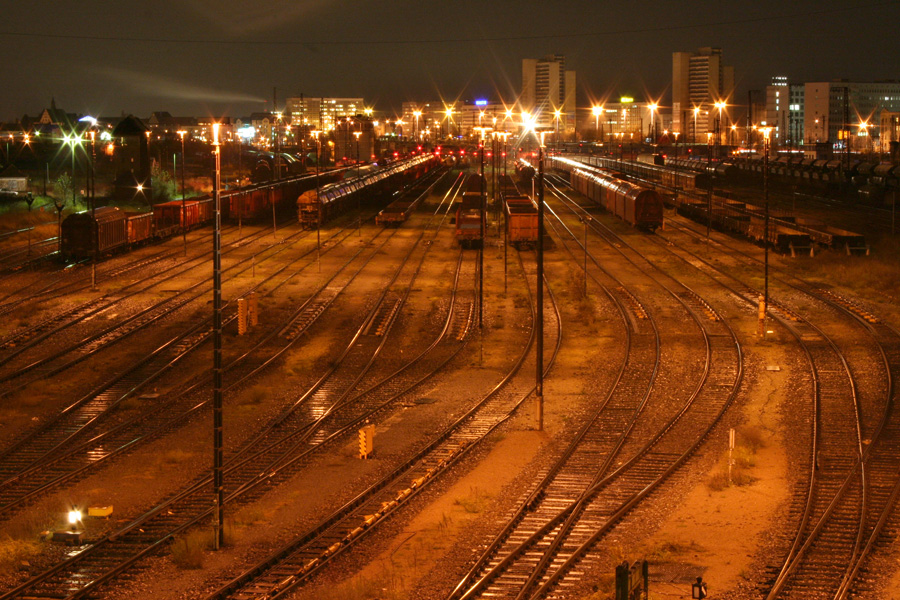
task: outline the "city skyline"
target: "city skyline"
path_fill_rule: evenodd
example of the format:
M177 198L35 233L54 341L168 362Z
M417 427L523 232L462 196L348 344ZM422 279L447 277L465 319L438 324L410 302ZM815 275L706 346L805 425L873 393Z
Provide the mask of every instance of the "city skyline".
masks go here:
M523 10L519 4L500 3L469 12L456 5L399 3L377 7L337 2L277 3L264 13L247 9L237 2L196 1L150 9L124 2L111 9L94 2L58 6L43 2L9 7L7 22L15 24L0 33L18 52L0 68L7 85L0 94L0 120L7 121L38 113L53 99L68 111L100 115L132 113L143 117L158 109L185 115L221 114L235 116L272 108L272 90L277 87L279 109L286 98L307 95L362 97L381 110L399 112L403 101L439 98L451 102L477 97L516 98L521 90L521 59L552 54L566 55L567 67L577 72L579 108L611 93L671 99L671 53L706 46L722 47L726 62L734 66L738 101L751 89L763 89L776 74L798 81L828 81L840 78L862 81L900 78L880 57L889 57L891 15L900 16L899 2L797 2L787 7L767 0L748 7L721 7L712 2L696 2L688 9L653 3L639 17L623 2L592 5L570 1Z

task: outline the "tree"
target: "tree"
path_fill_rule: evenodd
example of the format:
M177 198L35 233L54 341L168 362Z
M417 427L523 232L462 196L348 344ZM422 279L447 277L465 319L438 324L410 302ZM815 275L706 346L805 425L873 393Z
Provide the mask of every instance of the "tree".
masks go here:
M64 206L68 199L73 197L74 190L73 181L68 173L62 173L56 180L54 183L54 194L55 196L54 203L58 205ZM77 207L77 194L73 199L73 207Z
M154 162L151 168L152 203L154 204L171 200L175 197L175 183L169 172L160 167L159 163Z

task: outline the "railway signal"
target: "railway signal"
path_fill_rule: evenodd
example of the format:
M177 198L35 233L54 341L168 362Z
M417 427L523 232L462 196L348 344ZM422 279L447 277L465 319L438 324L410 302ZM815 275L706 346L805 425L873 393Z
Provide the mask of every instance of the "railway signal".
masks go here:
M359 458L364 460L369 458L374 452L374 440L375 426L371 424L362 428L358 431L359 441Z
M246 298L240 298L237 300L238 320L238 334L243 335L247 332L248 326L248 303Z
M691 598L699 600L705 599L707 596L707 586L706 582L703 582L702 577L698 576L696 582L692 584L692 594Z

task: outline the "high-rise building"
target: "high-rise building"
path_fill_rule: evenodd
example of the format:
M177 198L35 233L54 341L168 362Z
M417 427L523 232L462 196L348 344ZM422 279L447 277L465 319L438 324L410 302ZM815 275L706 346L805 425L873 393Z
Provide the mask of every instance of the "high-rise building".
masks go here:
M576 80L575 71L565 70L565 55L550 55L539 59L522 59L522 93L520 99L521 110L531 113L540 127L550 127L555 125L555 111L561 111L564 122L563 128L570 129L574 127L575 119L575 92Z
M296 97L286 99L286 106L285 113L290 116L290 121L293 126L307 126L323 130L329 130L334 128L340 119L363 114L365 109L362 98L332 98Z
M685 134L688 142L701 142L707 139L706 133L713 130L720 111L714 105L719 102L728 102L734 91L734 68L723 64L721 48L704 47L695 52L673 52L673 83L672 130ZM720 122L720 132L728 125ZM729 114L725 112L721 117L727 120Z
M804 84L804 122L803 137L806 143L830 141L838 149L845 148L848 142L851 151L867 151L879 146L882 129L881 113L900 111L900 81L853 82L838 80L829 82L812 82Z

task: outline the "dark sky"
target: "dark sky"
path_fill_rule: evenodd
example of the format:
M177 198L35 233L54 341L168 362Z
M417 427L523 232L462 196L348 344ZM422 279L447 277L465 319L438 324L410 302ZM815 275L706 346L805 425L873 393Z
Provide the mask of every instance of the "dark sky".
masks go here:
M271 107L273 86L280 99L294 95L363 97L378 110L391 110L405 100L470 99L479 96L513 98L520 89L521 59L561 52L577 72L580 105L587 106L589 98L629 94L641 99L666 95L671 84L671 53L706 46L722 46L726 64L734 65L740 102L749 88L762 88L774 74L783 74L795 81L900 79L899 1L822 0L688 1L555 0L478 2L439 0L368 2L361 0L161 0L138 2L131 0L11 0L5 3L0 33L5 53L0 66L0 121L38 114L55 97L58 106L72 112L109 116L130 112L146 118L152 110L166 110L178 116L223 115L240 116Z

